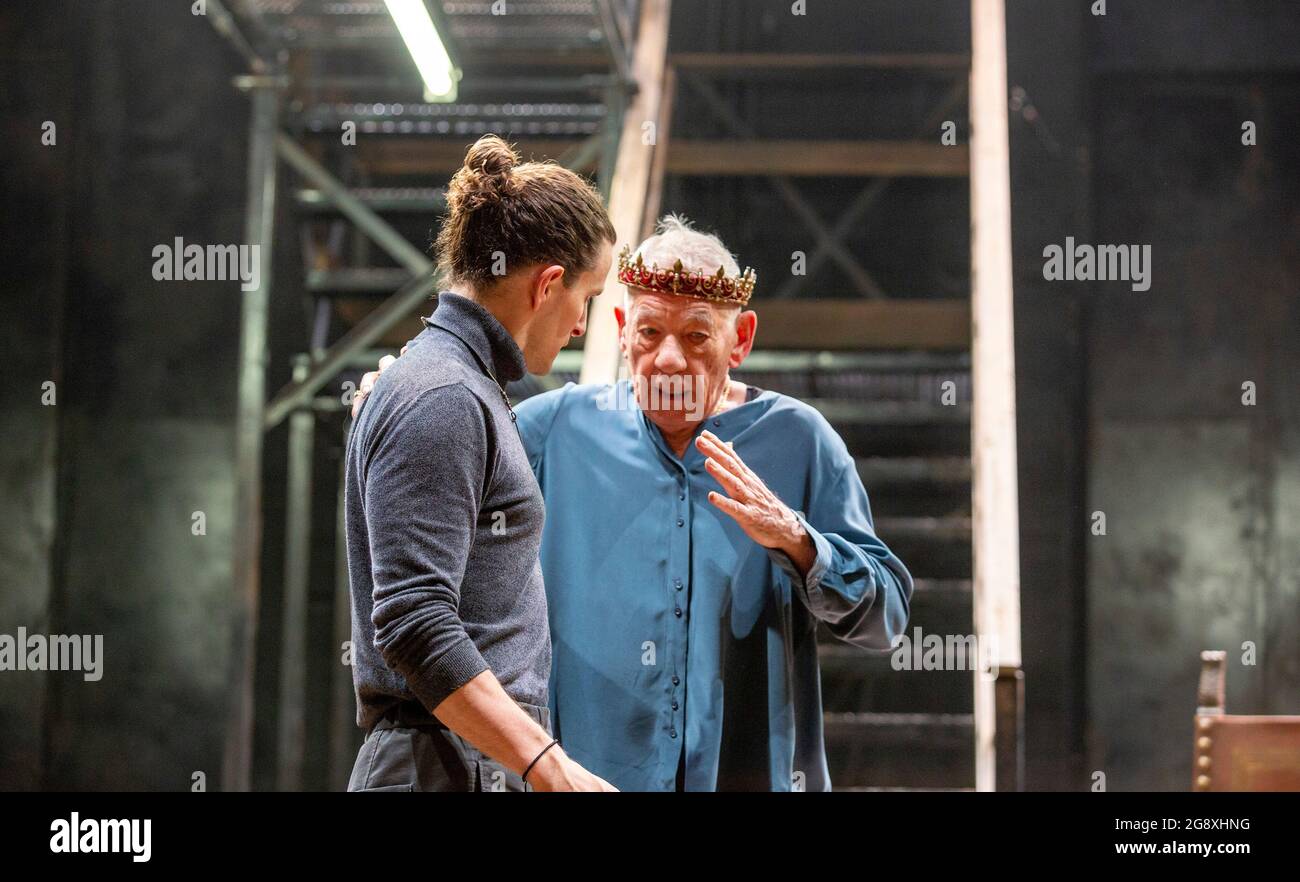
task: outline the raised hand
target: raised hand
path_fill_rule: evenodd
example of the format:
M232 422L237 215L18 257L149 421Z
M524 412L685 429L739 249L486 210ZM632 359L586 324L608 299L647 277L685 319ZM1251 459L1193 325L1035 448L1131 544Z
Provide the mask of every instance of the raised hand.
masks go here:
M750 538L763 547L780 550L787 554L800 572L806 574L814 562L816 554L810 535L792 509L785 505L743 461L730 445L724 443L714 434L706 430L695 441L697 448L706 458L706 469L722 485L727 495L710 490L708 501L732 517Z

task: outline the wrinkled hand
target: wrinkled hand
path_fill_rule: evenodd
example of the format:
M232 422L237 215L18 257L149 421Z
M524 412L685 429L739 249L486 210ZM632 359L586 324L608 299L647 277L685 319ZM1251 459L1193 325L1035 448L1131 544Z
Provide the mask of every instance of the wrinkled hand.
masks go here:
M727 496L711 490L708 498L711 503L732 517L750 538L763 547L781 550L789 556L800 572L806 575L815 560L816 554L811 537L791 508L785 505L743 461L729 444L725 444L714 434L706 430L695 441L697 448L706 458L706 469L723 486Z
M384 370L396 361L396 358L387 354L380 359L377 371L365 373L361 379L359 387L352 401L351 415L354 419L359 415L365 400L371 392L375 383ZM409 343L401 348L399 355L406 355Z

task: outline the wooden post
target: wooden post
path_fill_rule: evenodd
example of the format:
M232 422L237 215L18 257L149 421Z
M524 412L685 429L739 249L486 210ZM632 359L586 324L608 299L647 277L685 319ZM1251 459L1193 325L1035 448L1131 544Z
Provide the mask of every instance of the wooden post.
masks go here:
M667 0L643 0L633 59L632 73L639 90L626 107L610 197L609 213L618 236L615 253L626 243L634 247L639 244L656 151L667 149L666 139L656 130L654 143L646 143L645 123L657 124L661 119L671 1ZM619 354L614 308L621 303L622 290L617 280L616 260L611 269L603 292L592 304L584 348L584 358L580 379L582 383L613 382L618 376Z
M976 789L1018 789L1020 782L1000 779L999 766L1007 773L1020 765L1005 756L1008 749L1020 753L1019 701L1021 661L1019 587L1018 506L1008 131L1004 0L972 0L972 58L970 100L971 143L970 160L972 228L972 344L973 588L974 626L980 643L987 646L999 677L975 674ZM999 708L996 683L1000 678L1008 689ZM999 720L1004 730L1010 727L1017 737L998 737Z

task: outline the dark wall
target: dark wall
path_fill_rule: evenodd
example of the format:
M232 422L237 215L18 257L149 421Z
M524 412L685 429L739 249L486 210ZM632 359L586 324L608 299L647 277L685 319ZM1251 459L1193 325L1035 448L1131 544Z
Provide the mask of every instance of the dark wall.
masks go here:
M22 113L4 116L10 143L18 145L16 165L6 164L6 187L28 195L30 213L4 228L18 231L28 258L13 290L5 351L22 363L19 382L6 385L4 419L21 427L5 434L23 444L5 449L5 506L20 510L5 540L20 543L19 554L5 550L4 630L103 635L104 678L90 683L74 672L5 674L0 779L3 786L91 789L183 789L198 770L215 786L220 761L228 644L233 394L239 306L238 282L154 281L152 247L182 236L187 243L239 243L242 234L247 103L229 85L240 65L205 19L191 15L188 3L130 2L5 4L6 46L19 35L27 55L6 56L7 84L20 84ZM37 408L40 379L59 378L57 406ZM57 122L58 145L40 148L37 119ZM192 535L192 513L206 515L206 535Z
M55 537L59 406L67 400L59 350L67 272L69 195L63 183L71 176L71 73L63 62L52 8L31 8L21 24L12 6L0 11L0 31L7 51L0 53L0 118L7 155L0 167L0 254L4 255L3 319L0 323L0 351L5 354L6 381L0 384L0 521L6 525L0 533L0 633L14 635L20 625L41 633L48 630L51 593L51 564ZM39 786L43 729L34 723L43 715L47 691L43 675L7 671L0 675L0 787L29 789ZM54 121L54 145L42 145L42 125Z
M1084 290L1043 280L1042 247L1070 235L1086 240L1091 224L1086 22L1079 3L1069 0L1011 0L1007 6L1008 87L1025 95L1009 115L1016 354L1018 461L1020 510L1022 647L1025 676L1026 785L1031 789L1074 789L1083 781L1086 649L1084 640L1083 499L1086 396L1083 329Z
M1089 3L1009 0L1008 10L1009 86L1025 89L1011 117L1024 642L1029 786L1088 789L1103 772L1108 790L1185 789L1191 784L1191 724L1201 649L1229 650L1229 710L1242 713L1295 713L1300 683L1297 431L1297 223L1296 86L1300 60L1294 4L1279 2L1109 3L1106 16L1092 16ZM1072 236L1078 243L1151 245L1154 266L1151 290L1135 292L1128 283L1045 281L1043 248ZM1258 123L1258 146L1241 145L1242 121ZM1257 383L1258 405L1242 405L1242 383ZM1093 511L1106 514L1106 535L1093 535ZM1258 651L1255 665L1241 663L1247 642Z
M1291 3L1198 3L1130 9L1111 21L1094 22L1095 242L1151 244L1153 267L1152 290L1138 293L1119 283L1098 283L1091 289L1088 313L1089 469L1087 512L1105 512L1107 535L1087 535L1090 753L1094 769L1106 771L1110 789L1186 789L1191 783L1191 724L1201 649L1227 650L1228 710L1236 714L1300 712L1300 364L1300 145L1300 17ZM1242 145L1242 124L1249 119L1257 126L1257 146ZM1247 383L1255 388L1256 404L1243 401Z

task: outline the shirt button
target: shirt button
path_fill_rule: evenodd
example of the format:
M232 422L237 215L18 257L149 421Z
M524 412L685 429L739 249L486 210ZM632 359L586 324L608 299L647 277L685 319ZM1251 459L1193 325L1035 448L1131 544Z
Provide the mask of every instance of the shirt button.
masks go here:
M686 497L684 493L683 494L679 494L679 500L684 501Z
M675 711L679 709L679 704L677 700L673 700L671 705L671 709Z
M684 526L684 521L682 518L678 518L676 522L677 526L680 527Z
M683 614L681 607L675 607L674 613L676 617L681 618Z
M677 737L677 731L675 727L670 729L670 737L674 739Z
M678 579L674 579L674 585L675 589L679 591L683 590L684 586L682 580Z
M714 423L713 423L715 427L719 427L722 425L721 424L720 420L716 419L715 418Z
M673 675L672 679L672 683L675 687L680 684L680 680L677 675Z

